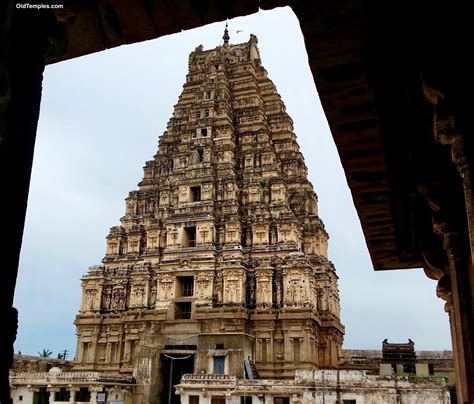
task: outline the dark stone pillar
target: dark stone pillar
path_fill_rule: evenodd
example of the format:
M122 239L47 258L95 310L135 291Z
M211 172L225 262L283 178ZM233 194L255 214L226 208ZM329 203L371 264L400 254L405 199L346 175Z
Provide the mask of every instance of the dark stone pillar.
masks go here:
M454 359L456 372L456 386L458 399L460 403L472 403L474 400L474 386L471 381L474 380L474 366L472 345L474 330L472 312L472 291L469 279L471 270L467 257L464 239L452 234L445 235L445 247L448 258L449 266L449 274L452 290L451 295L452 303L448 307L450 315L450 320L452 335Z
M49 46L47 39L48 35L55 26L55 19L50 11L31 9L17 9L15 1L7 1L0 4L0 50L0 179L2 186L2 195L0 199L0 211L4 218L2 229L3 236L2 255L2 269L0 273L0 314L2 321L2 331L0 335L0 403L11 403L10 397L8 373L13 361L13 345L16 335L18 318L16 309L12 306L13 302L27 203L36 132L41 96L42 76L45 65L45 56Z
M449 192L449 203L444 211L449 210L451 221L442 223L442 227L456 229L444 236L443 245L446 252L448 264L445 277L441 279L438 287L439 295L447 301L446 309L450 316L450 320L456 376L457 401L461 403L474 403L474 289L474 206L472 182L472 161L471 148L469 143L472 133L460 113L456 115L444 115L437 113L435 141L444 147L450 146L451 158L462 180L458 187L462 189L462 198L454 199L453 192ZM467 133L462 133L461 129L465 129ZM446 96L447 102L452 100Z

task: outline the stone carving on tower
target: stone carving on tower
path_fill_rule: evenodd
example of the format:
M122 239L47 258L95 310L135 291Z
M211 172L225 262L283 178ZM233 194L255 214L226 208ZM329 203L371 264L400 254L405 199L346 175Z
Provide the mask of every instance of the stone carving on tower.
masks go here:
M160 138L157 155L145 164L143 179L125 200L125 214L107 236L106 254L100 266L92 266L82 280L83 296L76 322L78 340L75 369L122 372L136 375L138 383L147 381L149 388L143 394L149 397L159 396L167 383L161 362L171 355L191 355L193 373L214 373L212 358L224 357L226 372L243 378L244 360L253 359L260 376L270 378L293 378L295 368L337 367L344 332L339 313L339 299L335 269L327 257L328 236L317 210L317 197L307 177L307 168L293 132L293 123L278 92L261 63L256 37L252 34L248 42L234 45L227 43L206 52L201 45L190 53L186 81L166 130Z

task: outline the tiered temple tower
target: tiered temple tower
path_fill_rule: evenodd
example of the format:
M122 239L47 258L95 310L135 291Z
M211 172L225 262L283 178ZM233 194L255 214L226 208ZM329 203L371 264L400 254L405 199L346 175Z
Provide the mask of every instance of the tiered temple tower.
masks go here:
M230 46L226 34L223 45L205 52L200 45L189 55L189 74L166 130L160 139L158 153L144 166L144 178L126 199L126 210L119 226L112 228L107 238L107 251L102 265L91 267L82 280L83 295L80 312L76 319L78 341L75 369L106 371L134 374L147 401L160 396L166 402L170 384L169 368L173 365L171 384L177 384L182 373L225 373L244 378L244 361L252 360L262 378L292 378L296 368L336 367L344 333L340 318L337 278L333 264L327 258L328 235L317 212L317 197L307 177L307 168L293 132L293 124L275 87L262 66L255 36L245 43Z

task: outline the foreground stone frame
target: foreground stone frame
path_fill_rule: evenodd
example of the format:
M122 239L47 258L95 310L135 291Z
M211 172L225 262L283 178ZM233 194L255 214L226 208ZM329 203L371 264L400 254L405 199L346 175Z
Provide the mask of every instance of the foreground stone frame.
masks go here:
M473 317L474 299L471 286L473 282L474 230L472 187L472 115L473 65L463 45L471 35L468 9L430 4L415 5L402 2L387 10L374 3L341 1L330 3L295 1L262 1L199 3L187 1L173 3L151 2L146 9L140 1L129 5L137 12L127 13L119 1L95 6L66 1L61 11L15 10L15 2L10 0L0 5L0 138L0 164L3 188L11 196L1 198L1 209L10 217L4 249L0 304L5 332L1 334L0 364L1 402L9 402L8 371L12 359L17 317L12 304L24 222L41 93L42 72L46 62L56 62L127 43L133 43L209 23L284 5L291 5L301 23L311 68L346 174L375 268L384 269L423 267L430 277L439 281L438 294L447 301L446 309L450 317L460 402L474 402Z

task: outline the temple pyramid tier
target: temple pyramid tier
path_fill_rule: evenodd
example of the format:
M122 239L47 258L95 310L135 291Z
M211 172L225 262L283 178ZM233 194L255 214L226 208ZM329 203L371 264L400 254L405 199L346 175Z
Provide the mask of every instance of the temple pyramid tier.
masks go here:
M101 265L92 266L82 280L82 303L75 321L77 329L77 349L75 369L114 372L133 375L143 387L143 397L165 397L171 385L178 384L182 373L228 374L242 379L252 369L264 378L294 378L295 369L336 368L345 330L341 323L337 276L327 256L328 235L318 214L316 193L307 178L307 168L293 129L293 123L278 92L261 63L256 37L252 34L248 42L232 45L226 41L211 51L199 46L189 56L189 69L183 89L153 159L145 163L143 179L126 199L125 214L106 237L107 249Z

